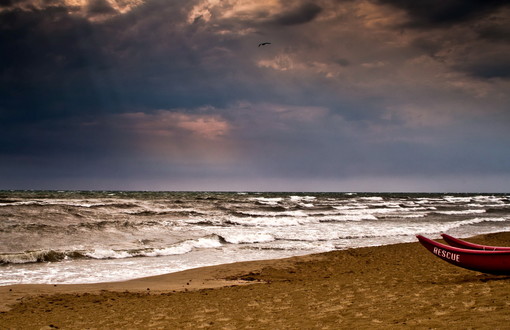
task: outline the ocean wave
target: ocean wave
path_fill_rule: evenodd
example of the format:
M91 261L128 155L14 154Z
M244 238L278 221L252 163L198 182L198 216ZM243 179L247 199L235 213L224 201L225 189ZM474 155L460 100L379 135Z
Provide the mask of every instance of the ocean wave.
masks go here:
M276 206L277 205L284 200L282 197L273 198L259 197L252 197L254 198L250 198L250 200L253 200L257 203L255 204L264 205L272 205Z
M463 221L460 221L461 223L466 224L474 224L486 222L502 222L509 221L510 219L510 218L504 217L487 217L485 218L475 218Z
M101 208L105 207L114 208L125 209L138 207L140 206L135 203L127 202L123 203L105 203L85 204L69 204L70 206L74 206L92 208Z
M116 220L112 221L104 220L103 221L91 222L82 222L76 225L69 225L69 229L73 230L74 229L78 229L83 230L83 229L103 231L106 228L112 228L125 229L129 228L133 229L137 227L137 224L126 220Z
M229 225L237 225L249 227L290 227L316 223L339 222L351 222L372 221L379 220L379 218L373 214L367 213L340 214L336 213L329 214L323 213L325 214L318 214L302 216L259 216L231 217L224 222Z
M379 218L372 214L350 214L346 215L331 215L318 218L318 221L322 223L331 222L350 222L348 221L359 222L365 220L369 221L374 220L379 220L377 219Z
M373 196L369 197L359 197L359 200L370 201L382 201L385 199L382 197L376 196Z
M67 208L71 207L78 208L85 208L89 209L100 208L107 208L126 209L139 207L140 206L133 202L115 202L93 201L73 201L51 200L30 200L26 201L15 201L0 203L0 206L7 207L48 207L46 208L54 207L58 207Z
M225 239L217 235L211 235L191 240L186 240L167 247L120 250L105 248L100 248L88 250L59 251L55 250L26 251L19 253L8 253L0 254L0 265L53 262L76 259L121 259L139 257L153 257L185 254L197 249L219 248L224 244Z
M366 205L352 204L348 204L350 205L332 206L332 207L337 210L349 210L364 209L368 209L368 206Z
M471 209L467 210L460 210L440 211L435 211L434 213L438 214L449 215L464 215L475 214L486 213L486 210L484 209Z
M314 220L307 217L232 217L225 221L226 224L235 225L245 226L250 227L279 227L296 226L311 222Z
M411 213L409 214L399 215L399 217L404 218L423 218L427 216L429 214L427 213Z
M170 209L168 210L143 210L132 212L128 212L125 214L130 215L143 217L158 216L162 216L169 215L175 217L182 217L186 218L195 216L203 216L207 214L191 209Z
M317 198L314 196L290 196L290 200L292 203L296 203L297 205L298 206L302 208L312 208L315 206L312 202L316 200Z
M53 233L64 233L69 234L77 232L90 231L103 231L107 229L114 229L122 231L134 231L149 227L163 227L161 228L176 226L172 221L157 221L153 220L141 221L136 222L127 220L102 220L104 221L88 222L81 222L73 224L52 225L41 223L30 223L24 224L20 223L4 224L0 225L0 232L8 233L21 231L31 233Z
M279 217L283 216L294 217L306 217L309 215L303 211L299 210L295 210L293 211L282 211L276 212L254 211L241 211L234 213L237 215L251 217Z
M464 227L475 225L486 222L502 222L509 221L509 218L473 218L468 220L464 220L447 222L414 222L402 223L397 226L382 222L378 222L379 226L359 226L338 232L338 239L362 239L373 238L396 237L413 236L417 234L436 234L453 230Z
M299 196L293 195L289 197L291 201L303 201L301 200L308 201L312 201L317 199L317 197L313 196Z
M0 206L46 206L50 204L40 201L11 201L13 202L4 203L0 204Z
M265 243L275 241L275 237L273 235L266 233L243 233L240 232L236 233L222 233L219 237L223 239L225 242L233 244L246 244L261 243Z
M443 199L449 203L468 203L472 201L472 197L471 196L467 197L453 196L444 196Z
M463 227L474 225L486 222L502 222L509 221L510 218L472 218L472 219L456 221L449 222L435 223L408 224L398 228L392 228L385 230L386 233L392 235L396 233L399 233L407 235L412 234L430 234L437 233L446 232Z
M502 207L500 208L489 208L485 211L488 213L510 213L510 208L506 207Z
M9 206L15 203L19 202L19 200L4 199L0 199L0 207L3 206Z
M27 263L48 262L55 262L64 260L69 259L75 259L86 258L82 251L66 251L44 250L39 251L28 251L20 253L0 254L0 264L23 264Z
M0 227L0 232L7 233L24 231L27 232L35 232L39 233L46 232L51 232L53 233L59 231L60 229L56 226L44 224L33 223L23 224L18 223L15 223L11 224L3 224L1 229Z

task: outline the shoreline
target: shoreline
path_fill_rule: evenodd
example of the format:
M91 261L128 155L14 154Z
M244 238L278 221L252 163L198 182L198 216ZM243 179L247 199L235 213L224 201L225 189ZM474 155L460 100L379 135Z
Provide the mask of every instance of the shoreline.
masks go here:
M250 328L336 328L340 326L392 326L445 327L447 321L449 326L484 328L501 328L510 321L507 311L510 306L510 276L498 276L482 274L453 266L432 255L416 242L381 246L340 250L291 258L242 262L192 269L174 273L125 281L90 284L25 284L0 287L0 324L9 328L28 328L49 326L69 328L97 327L166 328ZM510 245L510 232L501 232L467 238L473 242L490 245Z
M278 264L282 266L286 264L292 264L294 258L304 259L311 258L315 255L308 255L287 258L237 262L196 268L166 274L137 278L123 281L71 284L17 284L0 286L0 312L10 311L10 305L18 303L27 298L43 295L47 296L55 294L99 294L106 291L154 294L173 292L184 292L218 288L241 285L253 284L254 282L234 278L240 274L260 271L264 268Z

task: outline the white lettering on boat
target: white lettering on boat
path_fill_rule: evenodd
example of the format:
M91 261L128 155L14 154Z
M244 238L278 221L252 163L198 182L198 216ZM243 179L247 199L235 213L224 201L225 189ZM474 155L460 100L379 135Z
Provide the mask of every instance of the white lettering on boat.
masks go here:
M435 247L433 249L433 253L439 256L440 257L451 260L456 262L460 262L460 255L452 252L446 251L446 250Z

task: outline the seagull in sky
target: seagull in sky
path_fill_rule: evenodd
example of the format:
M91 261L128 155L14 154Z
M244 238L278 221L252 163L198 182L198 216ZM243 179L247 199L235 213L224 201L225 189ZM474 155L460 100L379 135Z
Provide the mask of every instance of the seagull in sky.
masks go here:
M258 47L268 45L272 43L269 42L265 42L258 44Z

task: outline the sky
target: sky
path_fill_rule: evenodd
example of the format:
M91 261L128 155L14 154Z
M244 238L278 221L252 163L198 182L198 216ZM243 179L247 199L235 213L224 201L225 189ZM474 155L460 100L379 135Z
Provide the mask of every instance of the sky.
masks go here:
M434 192L510 192L510 4L505 0L314 0L0 0L0 189L168 190Z

